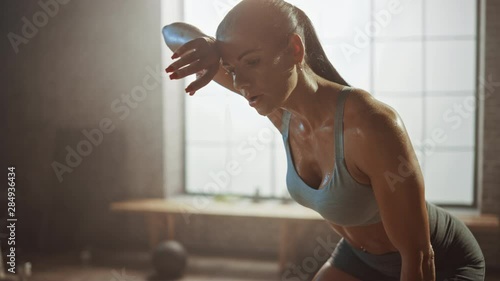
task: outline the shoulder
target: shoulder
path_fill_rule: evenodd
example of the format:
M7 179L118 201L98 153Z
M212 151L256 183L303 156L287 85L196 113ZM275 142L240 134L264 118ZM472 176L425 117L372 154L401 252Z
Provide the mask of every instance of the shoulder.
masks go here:
M374 133L381 132L381 130L389 130L388 126L394 128L394 126L399 127L404 127L402 120L398 113L395 109L379 100L374 97L368 92L362 89L354 88L347 96L344 107L344 128L353 130L359 133L359 137L367 137Z
M388 170L397 170L402 159L406 159L411 165L411 170L417 171L419 169L416 155L402 119L394 108L378 100L364 90L357 89L352 91L346 101L346 114L344 119L347 123L345 131L347 131L345 144L351 146L351 159L357 168L365 174L371 176L384 174Z

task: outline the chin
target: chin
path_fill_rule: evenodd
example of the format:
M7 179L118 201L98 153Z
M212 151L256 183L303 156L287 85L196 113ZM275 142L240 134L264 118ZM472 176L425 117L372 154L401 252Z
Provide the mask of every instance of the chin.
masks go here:
M255 108L256 112L260 115L265 117L271 113L269 112L265 112L267 111L262 110L262 108Z
M262 116L266 117L276 111L276 108L271 108L265 106L259 107L255 108L255 110Z

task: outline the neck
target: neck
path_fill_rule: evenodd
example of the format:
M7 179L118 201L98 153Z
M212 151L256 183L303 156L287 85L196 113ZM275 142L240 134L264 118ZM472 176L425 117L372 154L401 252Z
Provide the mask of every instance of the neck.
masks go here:
M344 86L327 80L315 74L313 71L304 69L305 70L299 72L297 85L284 103L283 108L293 114L303 127L301 129L305 132L311 132L321 128L333 119L333 114L332 102L336 95L334 93L340 91Z

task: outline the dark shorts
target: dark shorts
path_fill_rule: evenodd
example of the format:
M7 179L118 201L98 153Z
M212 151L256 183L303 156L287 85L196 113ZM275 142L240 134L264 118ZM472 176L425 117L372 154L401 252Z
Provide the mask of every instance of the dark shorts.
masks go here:
M427 203L427 207L429 218L431 237L431 242L435 256L436 281L474 280L475 281L484 280L485 272L485 264L483 254L476 240L473 235L463 222L443 209L431 203ZM363 281L394 281L399 280L401 269L401 257L399 252L377 255L366 253L350 245L346 240L342 238L337 245L329 260L330 264L343 271Z

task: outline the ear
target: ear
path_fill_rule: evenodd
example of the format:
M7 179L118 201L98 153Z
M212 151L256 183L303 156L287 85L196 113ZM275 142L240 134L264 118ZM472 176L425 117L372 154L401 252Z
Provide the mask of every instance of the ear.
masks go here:
M305 54L305 46L302 39L299 34L295 33L293 33L290 38L289 41L289 51L294 60L294 64L300 63L304 60Z

